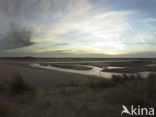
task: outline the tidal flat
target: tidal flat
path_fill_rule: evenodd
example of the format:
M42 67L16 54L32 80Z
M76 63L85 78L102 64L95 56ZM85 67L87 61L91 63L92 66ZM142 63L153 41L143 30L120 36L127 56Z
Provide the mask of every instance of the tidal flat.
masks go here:
M0 116L5 117L52 117L69 117L67 116L76 117L121 117L122 105L126 105L128 108L131 105L145 107L156 107L156 76L153 70L155 66L148 66L156 63L154 59L103 59L83 58L76 59L72 58L68 59L67 58L55 59L33 58L27 57L29 58L1 58L0 63ZM109 69L117 71L106 71L112 73L124 73L121 75L115 74L108 78L92 75L82 74L56 70L47 69L31 67L30 64L35 63L44 63L44 67L55 63L56 64L71 64L72 66L77 65L85 65L99 67L103 70ZM124 69L121 67L130 67L134 72L119 72L118 69ZM138 73L145 71L151 72L144 78ZM129 75L125 73L136 73L136 75ZM134 71L138 68L143 68L136 71ZM149 67L151 69L144 70ZM71 66L70 69L74 69ZM89 69L83 71L87 71L91 69Z

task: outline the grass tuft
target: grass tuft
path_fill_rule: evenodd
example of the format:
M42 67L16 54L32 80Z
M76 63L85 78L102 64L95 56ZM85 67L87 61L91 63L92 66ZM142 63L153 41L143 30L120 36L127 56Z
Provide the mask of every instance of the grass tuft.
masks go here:
M18 73L16 74L10 79L9 80L5 79L1 79L0 82L0 92L3 93L3 92L14 95L19 94L21 94L27 92L35 92L36 90L36 88L30 83L23 80L22 76Z
M6 86L6 85L4 80L0 80L0 92L3 92L5 90Z
M93 88L105 88L112 87L116 86L114 82L108 79L100 79L96 81L91 81L88 85L88 87Z
M134 105L149 106L149 105L155 107L156 107L156 93L155 95L156 89L156 76L152 74L150 74L147 79L144 79L139 76L140 77L136 76L135 77L134 79L138 78L136 79L138 80L134 80L130 82L128 82L123 85L121 85L111 90L110 93L109 97L110 100L120 104L130 105Z
M9 106L5 103L4 104L1 100L0 103L0 117L2 116L3 117L8 117L9 113L10 115L10 110L11 110Z
M18 94L26 92L31 92L36 90L34 86L30 83L23 80L22 76L18 73L15 75L14 76L10 81L9 79L8 84L9 92L12 94Z
M122 84L128 82L126 81L130 81L142 79L143 78L139 75L141 74L133 75L134 74L130 75L124 74L122 75L112 75L112 76L111 80L116 83L118 84Z

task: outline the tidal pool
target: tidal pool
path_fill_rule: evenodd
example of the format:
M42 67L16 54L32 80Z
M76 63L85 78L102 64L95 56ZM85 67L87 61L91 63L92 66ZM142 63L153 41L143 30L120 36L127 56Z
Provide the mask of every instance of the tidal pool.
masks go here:
M97 66L82 65L80 66L88 67L92 67L92 69L86 70L78 70L70 69L60 68L48 65L42 65L38 63L33 63L29 65L32 67L45 69L54 70L66 72L81 74L96 76L100 78L111 78L113 74L114 75L121 75L124 73L118 73L106 72L102 72L102 69L104 68L96 67ZM146 77L150 74L148 73L152 73L150 72L139 72L140 75L145 78ZM135 75L138 73L127 73L127 75ZM107 68L111 68L113 67L109 67Z

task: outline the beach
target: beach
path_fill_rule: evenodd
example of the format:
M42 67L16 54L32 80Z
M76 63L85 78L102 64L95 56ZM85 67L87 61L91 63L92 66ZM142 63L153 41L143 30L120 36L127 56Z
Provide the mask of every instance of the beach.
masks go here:
M20 73L23 77L24 79L29 81L36 85L36 86L40 88L41 87L52 87L61 84L61 83L68 84L71 80L75 82L75 83L82 84L86 83L90 80L93 80L97 78L98 77L85 75L70 73L64 72L52 70L47 70L43 69L35 68L30 67L28 63L23 64L15 63L10 64L8 63L0 62L0 68L1 78L5 77L8 78L12 76L17 73Z
M127 74L119 75L113 75L112 78L107 78L90 75L86 75L75 73L60 71L49 69L38 68L29 66L33 63L41 63L46 66L48 64L44 61L34 59L30 60L21 59L17 61L11 59L9 60L0 60L0 89L1 93L0 98L0 116L5 117L52 117L91 117L120 117L123 104L128 106L133 104L136 105L146 106L147 105L151 107L156 107L155 93L156 87L156 81L155 79L156 75L152 74L146 78L142 78L139 74L137 75L125 75ZM99 66L100 64L98 61L97 63L91 62L84 62L88 65L93 65ZM82 60L77 63L82 65ZM72 63L72 67L76 63ZM106 65L106 62L102 63ZM126 64L122 64L123 67ZM62 63L69 61L67 60ZM150 59L146 62L151 61Z

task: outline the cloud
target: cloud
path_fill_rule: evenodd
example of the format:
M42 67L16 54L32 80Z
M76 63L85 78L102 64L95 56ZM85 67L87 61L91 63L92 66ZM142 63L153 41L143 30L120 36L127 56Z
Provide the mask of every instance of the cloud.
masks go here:
M145 32L140 32L139 34L142 38L148 42L149 41L155 40L156 36L156 33L154 32L148 32L150 31L146 32L144 31Z
M129 21L129 16L136 14L136 9L131 10L127 9L118 9L108 8L111 7L104 2L109 0L103 0L101 5L94 4L92 0L23 0L1 0L0 3L0 50L16 48L20 49L20 53L29 51L43 54L43 53L50 52L55 50L59 51L59 50L65 53L92 53L96 52L105 54L106 53L117 53L123 50L125 50L127 45L142 45L143 42L139 39L143 39L145 40L144 44L151 45L155 37L152 33L135 32L130 31L131 26L127 25ZM10 29L10 22L14 22L19 25L20 29L18 28L14 28ZM148 20L151 22L155 22L155 18ZM133 47L128 46L128 50L133 50ZM35 46L28 46L34 44L35 41ZM13 50L17 53L17 49ZM150 42L146 40L153 40ZM32 28L33 29L33 36L32 33ZM54 43L58 41L60 43ZM69 51L64 52L68 49ZM122 4L121 2L118 4ZM129 43L125 42L129 41ZM70 44L70 46L66 45ZM25 47L27 48L20 48Z
M32 31L22 27L22 28L17 26L17 25L12 24L10 27L10 29L5 35L1 35L0 40L0 50L9 49L19 48L22 47L29 46L33 44L35 44L31 41L32 35Z
M124 19L127 15L132 14L132 11L111 11L105 10L107 6L104 6L104 9L99 9L93 4L88 0L32 0L24 0L26 1L18 0L7 0L5 1L0 1L0 10L6 18L4 19L9 19L17 21L19 23L34 27L35 31L33 32L35 32L34 36L36 36L33 41L38 42L44 40L49 40L47 41L54 40L51 38L53 38L64 41L64 39L59 37L64 35L72 31L77 31L75 32L80 34L84 34L88 35L83 38L85 39L93 38L97 39L100 38L105 38L104 40L113 38L117 38L114 40L118 40L119 36L120 36L120 32L126 30L126 26L122 23ZM46 38L41 40L41 37L48 37L50 38ZM75 43L76 41L77 40L82 40L80 39L75 39ZM5 27L7 26L2 26Z
M61 41L72 42L74 46L75 47L71 46L68 48L72 49L77 47L77 49L82 48L88 47L92 48L92 50L98 49L105 50L111 50L109 49L117 50L115 49L120 50L124 49L124 45L122 43L123 37L122 39L122 34L128 30L128 28L124 23L126 19L126 15L127 16L133 13L132 11L107 11L103 12L99 10L100 11L96 11L96 13L90 9L86 14L84 11L85 17L83 14L76 16L66 17L61 20L55 24L51 27L49 27L49 28L55 36L56 38L57 39Z
M122 43L122 37L121 37L124 32L128 30L128 28L124 23L126 19L127 16L133 14L134 12L129 10L123 11L116 11L110 10L112 11L95 8L94 4L93 4L87 0L68 0L66 5L63 9L59 8L60 12L52 13L52 15L48 17L48 13L44 15L47 15L47 20L43 22L41 23L43 24L33 22L34 25L35 23L35 30L39 35L32 41L39 42L40 42L44 40L49 42L50 46L56 40L62 43L66 42L67 43L72 43L72 45L67 47L61 48L59 49L64 49L64 50L68 49L75 50L81 48L88 51L103 51L103 52L107 51L111 49L114 51L115 50L122 50L124 49L124 45ZM44 50L48 51L52 49L47 46L46 46ZM47 23L48 19L51 20L51 23ZM42 40L41 37L44 37ZM42 17L42 13L41 16L39 17ZM55 21L56 19L56 22L52 22Z
M132 52L128 52L124 54L120 55L120 57L125 57L136 58L140 57L141 58L155 58L156 56L156 51L152 50L154 51L140 51L134 52L134 51Z
M77 53L70 53L68 52L73 50L67 50L67 52L65 51L59 50L49 51L51 50L47 51L39 51L35 50L32 52L24 52L24 53L21 51L17 52L13 51L8 52L10 51L5 52L1 51L3 52L0 51L0 56L26 56L41 57L79 57L77 58L84 57L94 57L99 58L97 57L105 58L103 57L114 58L112 57L117 58L119 57L120 58L124 57L129 58L139 58L137 57L143 58L141 57L146 58L144 57L148 58L151 58L156 57L156 51L150 51L134 52L125 52L125 53L112 55L112 54L97 53L93 53L87 52L89 53L84 52L84 50L79 50L79 52Z
M55 44L50 45L53 47L58 46L62 46L69 45L69 43L59 43Z
M143 43L139 42L141 43L137 42L139 43L125 43L123 44L130 45L145 45L143 44L150 45L156 45L156 43Z
M150 22L156 22L156 18L149 18L145 21Z

